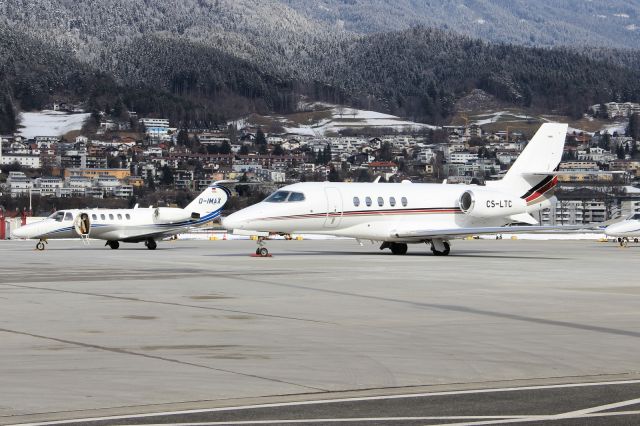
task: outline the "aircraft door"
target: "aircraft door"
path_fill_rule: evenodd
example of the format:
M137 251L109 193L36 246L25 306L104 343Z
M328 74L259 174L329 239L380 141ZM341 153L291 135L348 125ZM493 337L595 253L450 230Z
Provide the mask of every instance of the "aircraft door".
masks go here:
M88 237L90 232L91 224L88 213L80 213L76 218L74 224L75 231L82 237Z
M325 188L325 193L327 201L327 214L325 222L324 227L329 228L334 228L338 227L341 221L343 213L342 200L340 191L336 188L332 187Z

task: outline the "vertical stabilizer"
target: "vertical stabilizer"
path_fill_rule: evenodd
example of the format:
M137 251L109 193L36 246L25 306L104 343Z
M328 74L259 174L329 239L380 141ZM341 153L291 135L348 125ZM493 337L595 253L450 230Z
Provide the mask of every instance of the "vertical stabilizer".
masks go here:
M562 157L568 125L563 123L544 123L539 129L508 171L502 180L490 183L490 186L516 194L526 201L528 205L540 203L553 195L553 191L557 183L557 178L553 172L557 169Z

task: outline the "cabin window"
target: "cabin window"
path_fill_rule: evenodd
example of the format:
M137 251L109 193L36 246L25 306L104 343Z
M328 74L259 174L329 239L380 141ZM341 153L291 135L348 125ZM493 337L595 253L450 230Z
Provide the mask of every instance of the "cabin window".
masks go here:
M64 218L64 212L55 212L50 216L48 217L57 221L57 222L61 222Z
M131 219L130 214L125 214L126 219L129 220Z
M118 220L122 220L122 215L121 214L117 214L117 216Z
M97 220L97 215L96 214L92 214L92 218L94 221Z
M367 207L370 207L372 204L372 199L370 197L366 197L365 200Z
M305 197L303 193L295 192L291 192L287 200L287 202L295 202L304 201L305 199Z
M402 206L405 207L408 205L408 202L406 197L402 197L401 200Z
M384 201L383 197L378 197L377 201L379 206L379 207L383 207L384 205Z
M358 207L360 204L359 196L358 198L357 196L353 198L353 203L355 207Z
M268 197L263 201L267 202L278 203L285 202L290 193L291 192L285 191L277 191Z
M67 212L64 219L65 221L69 221L73 220L73 216L71 212Z
M389 202L389 203L391 207L395 207L396 203L396 201L394 197L390 197Z
M100 214L101 220L105 220L106 218L105 219L105 214L101 214L101 216Z
M114 220L114 215L113 214L109 214L109 218L110 220Z

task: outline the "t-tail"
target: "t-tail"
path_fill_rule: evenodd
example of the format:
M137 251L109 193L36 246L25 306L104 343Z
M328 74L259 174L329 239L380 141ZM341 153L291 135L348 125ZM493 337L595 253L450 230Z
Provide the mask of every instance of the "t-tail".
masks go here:
M554 173L557 169L562 158L568 125L561 123L544 123L539 129L503 178L499 181L489 182L488 186L516 195L526 203L528 213L548 207L555 191L558 179Z
M220 216L222 210L231 195L230 190L220 184L220 182L215 182L208 187L186 207L184 209L185 212L190 214L193 219L198 219L198 223L204 223L212 220Z

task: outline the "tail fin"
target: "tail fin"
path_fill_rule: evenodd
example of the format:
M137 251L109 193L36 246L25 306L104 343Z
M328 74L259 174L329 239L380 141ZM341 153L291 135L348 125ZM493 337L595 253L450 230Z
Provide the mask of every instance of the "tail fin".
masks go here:
M200 222L205 222L214 219L219 216L224 206L232 194L228 189L220 185L216 182L209 186L184 209L187 212L195 219L199 219Z
M539 129L501 181L491 182L491 186L512 193L516 193L530 205L541 203L552 196L558 180L553 173L561 162L568 125L561 123L543 123Z

